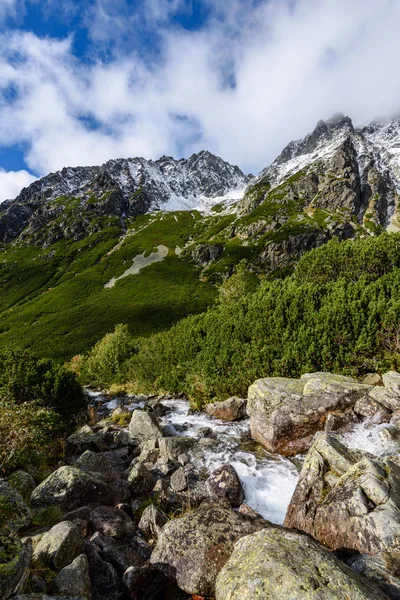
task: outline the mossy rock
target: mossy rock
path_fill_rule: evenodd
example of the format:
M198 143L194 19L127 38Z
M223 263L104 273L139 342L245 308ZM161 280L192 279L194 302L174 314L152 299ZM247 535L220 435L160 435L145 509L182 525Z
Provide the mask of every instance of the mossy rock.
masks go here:
M20 493L15 489L4 479L0 479L0 533L5 533L16 532L30 523L31 519L31 511L25 503Z
M0 536L0 599L7 600L22 590L29 574L29 567L32 554L32 548L30 543L23 543L17 539L11 538L4 536Z

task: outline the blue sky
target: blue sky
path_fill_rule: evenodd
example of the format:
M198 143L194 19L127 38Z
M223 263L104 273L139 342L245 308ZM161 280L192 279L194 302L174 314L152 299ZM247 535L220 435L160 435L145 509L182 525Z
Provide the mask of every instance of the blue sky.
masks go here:
M0 0L0 200L17 195L20 189L38 177L66 166L98 164L114 157L138 155L154 159L166 153L179 158L205 148L248 171L257 172L271 162L287 142L307 134L318 120L341 110L361 124L399 112L400 80L397 76L400 41L397 30L400 19L400 1L394 0L194 0Z

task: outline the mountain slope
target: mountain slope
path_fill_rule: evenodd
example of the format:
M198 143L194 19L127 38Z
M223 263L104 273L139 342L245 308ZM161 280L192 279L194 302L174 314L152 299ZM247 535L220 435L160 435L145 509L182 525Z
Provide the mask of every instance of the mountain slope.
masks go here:
M304 253L325 243L334 236L342 240L399 230L400 151L400 121L393 121L356 129L349 118L339 115L330 120L319 122L315 130L303 139L289 144L272 164L251 181L238 169L205 151L179 162L165 156L154 162L141 159L112 160L100 167L65 169L34 183L15 200L0 204L0 346L31 346L39 353L67 358L88 348L119 322L127 323L135 336L145 336L168 327L185 316L203 311L215 301L219 284L232 274L240 261L245 260L249 270L261 277L284 277ZM184 206L187 210L172 210Z

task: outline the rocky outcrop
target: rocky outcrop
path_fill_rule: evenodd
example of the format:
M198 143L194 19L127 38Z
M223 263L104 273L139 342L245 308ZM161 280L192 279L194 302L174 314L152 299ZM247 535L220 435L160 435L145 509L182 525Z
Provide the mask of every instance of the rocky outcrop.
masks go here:
M151 563L168 577L176 581L179 587L190 594L197 594L203 596L212 596L214 592L215 581L218 573L227 561L233 550L235 542L241 537L262 528L266 523L247 519L241 515L230 510L216 505L198 509L178 519L172 520L164 526L160 533L154 550L151 557Z
M193 261L200 266L204 267L209 265L219 259L223 252L223 244L199 244L194 249L191 254Z
M280 378L269 378L256 381L249 389L247 411L250 417L251 434L254 439L262 444L270 451L289 456L304 452L310 448L314 434L324 428L328 415L332 413L341 413L352 408L357 401L368 394L372 387L359 383L351 378L325 373L314 373L305 375L299 380Z
M298 529L309 533L326 546L332 549L345 548L368 554L373 554L396 547L400 534L400 467L388 458L383 459L364 457L358 451L350 451L335 439L321 434L316 440L305 461L298 484L294 493L285 518L285 526Z
M229 560L219 573L216 584L216 600L290 600L294 599L321 600L341 600L348 598L354 600L388 600L388 596L375 585L353 572L334 556L316 542L307 536L280 528L268 527L262 531L242 538L237 542Z
M205 409L208 414L218 419L226 421L235 421L246 417L246 412L247 400L239 397L233 397L223 401L206 404Z

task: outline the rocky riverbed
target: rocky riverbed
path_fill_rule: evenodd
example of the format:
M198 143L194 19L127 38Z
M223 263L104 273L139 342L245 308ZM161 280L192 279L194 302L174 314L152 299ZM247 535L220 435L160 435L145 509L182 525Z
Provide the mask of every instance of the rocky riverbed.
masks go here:
M65 460L42 482L34 481L29 473L20 471L0 483L0 506L4 514L0 522L0 596L6 600L43 600L53 597L78 600L182 600L192 598L224 600L384 599L400 597L400 374L375 375L361 383L349 378L316 372L295 380L268 377L251 385L247 399L234 398L207 406L207 413L192 413L185 398L136 396L110 399L102 393L90 392L94 420L69 437ZM33 527L37 513L51 515L57 523Z

